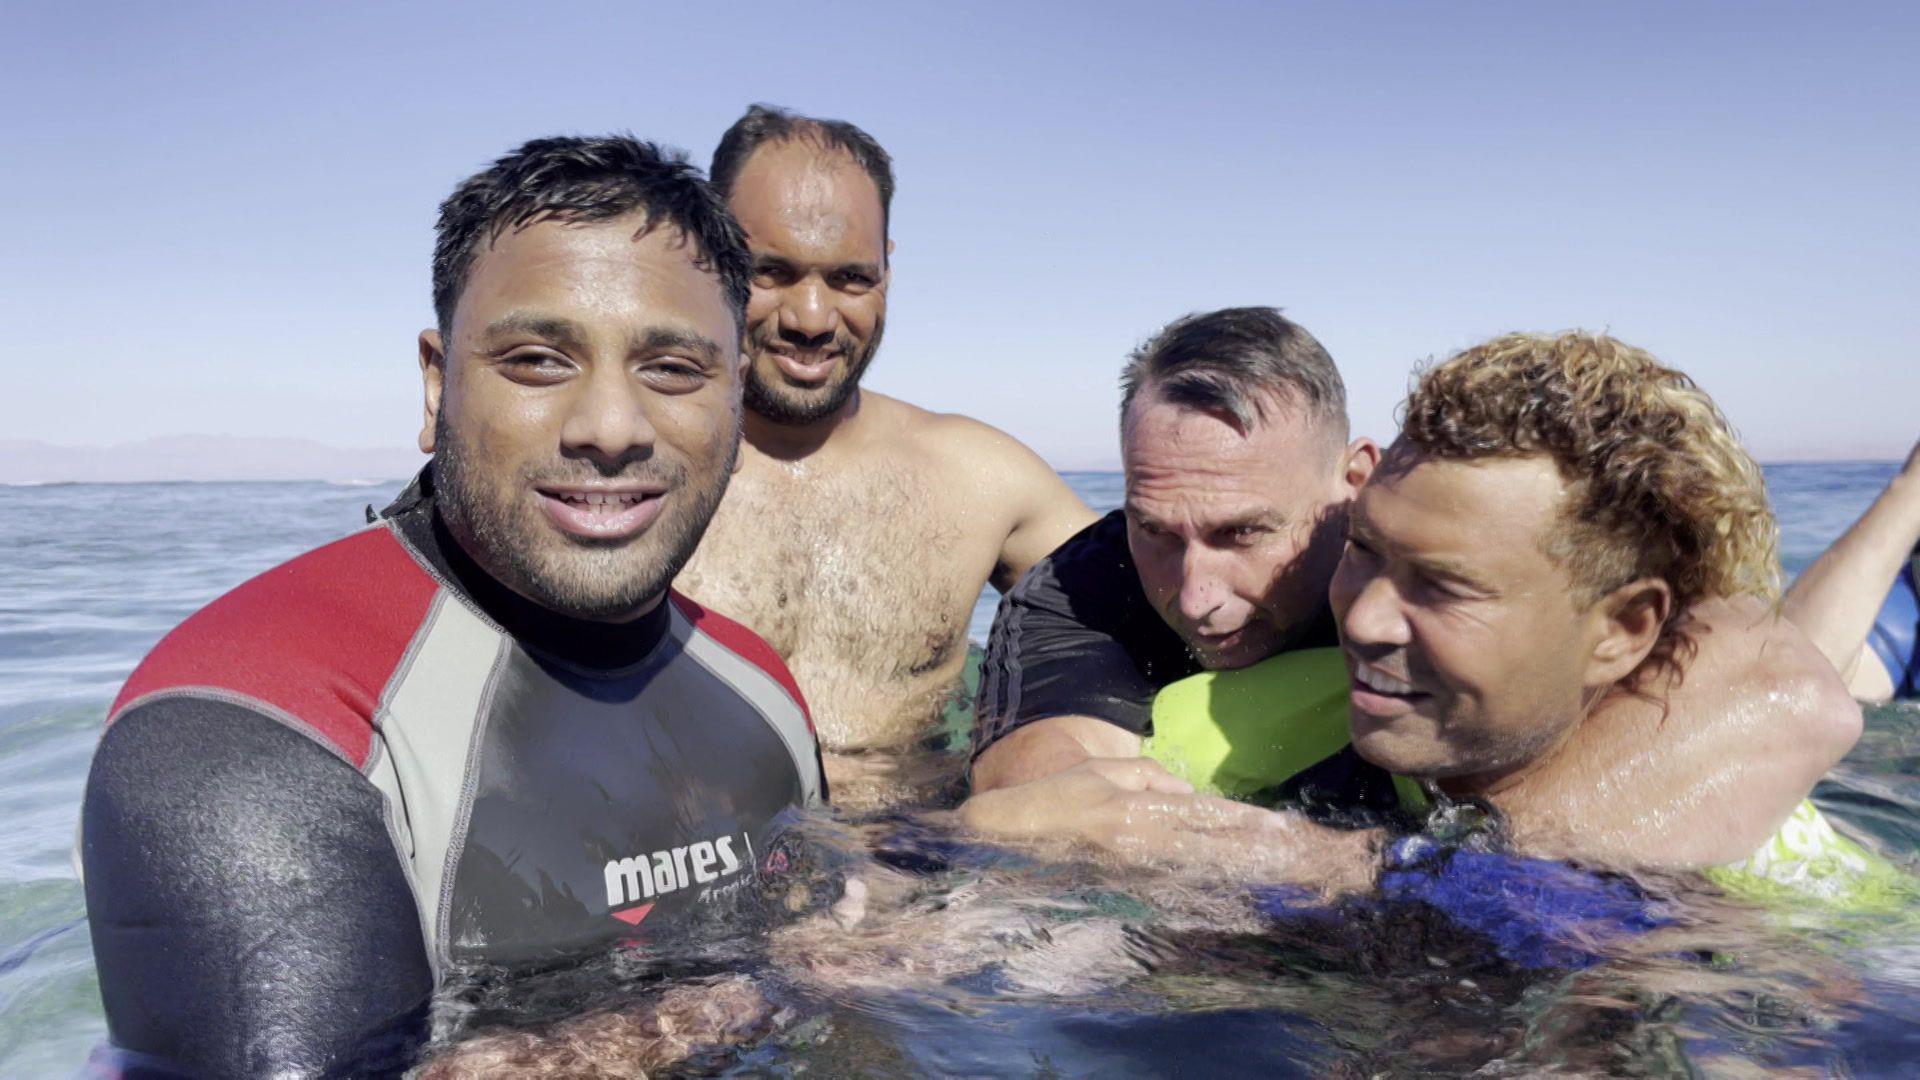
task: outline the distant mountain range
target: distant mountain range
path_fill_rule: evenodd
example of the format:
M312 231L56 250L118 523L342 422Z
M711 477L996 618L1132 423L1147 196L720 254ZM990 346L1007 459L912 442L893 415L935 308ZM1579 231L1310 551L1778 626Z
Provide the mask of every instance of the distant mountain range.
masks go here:
M339 448L308 439L191 435L155 438L107 446L65 446L30 440L0 439L0 483L123 482L251 480L258 481L324 480L390 480L407 478L423 464L426 458L412 447Z

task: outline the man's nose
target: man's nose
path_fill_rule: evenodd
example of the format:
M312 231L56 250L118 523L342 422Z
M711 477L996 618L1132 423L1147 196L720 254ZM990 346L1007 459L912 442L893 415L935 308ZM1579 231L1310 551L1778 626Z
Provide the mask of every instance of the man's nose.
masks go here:
M817 348L829 342L838 326L838 314L822 281L815 275L798 282L786 291L780 311L780 330L788 341L806 348Z
M587 378L580 381L560 435L564 451L593 459L604 468L615 470L631 459L650 455L656 435L644 409L644 392L628 374L624 364L595 365Z
M1224 604L1230 592L1210 551L1202 544L1193 543L1187 546L1182 556L1182 579L1178 596L1179 614L1189 625L1199 625Z
M1410 629L1401 607L1398 588L1386 574L1376 574L1363 582L1347 608L1340 627L1343 639L1349 643L1363 645L1404 646L1410 643Z

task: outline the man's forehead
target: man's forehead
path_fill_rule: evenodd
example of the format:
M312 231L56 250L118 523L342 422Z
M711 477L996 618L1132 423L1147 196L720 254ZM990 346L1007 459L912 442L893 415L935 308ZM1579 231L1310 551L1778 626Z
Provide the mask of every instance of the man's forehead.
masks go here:
M757 247L764 244L836 247L850 244L877 248L884 244L882 211L878 190L871 177L850 155L836 149L822 149L801 138L762 146L749 157L733 184L729 205Z
M1257 416L1248 427L1224 413L1166 401L1148 392L1132 404L1122 430L1122 451L1129 468L1139 465L1172 468L1193 468L1211 471L1244 471L1265 474L1296 471L1307 466L1322 472L1328 465L1325 430L1300 407L1276 402L1267 403L1264 417Z
M537 297L542 307L574 309L587 316L671 310L696 321L732 321L731 309L717 275L697 264L695 247L671 224L657 223L650 229L645 214L637 213L599 221L541 221L506 231L479 250L456 309L456 317L474 305L519 307Z
M1391 546L1401 556L1450 561L1493 569L1527 567L1545 559L1544 540L1557 524L1566 489L1550 459L1540 456L1456 460L1423 458L1396 448L1360 494L1351 518L1355 536Z
M1202 526L1258 520L1279 522L1312 517L1327 494L1325 453L1273 445L1274 441L1203 415L1202 422L1173 424L1170 430L1160 430L1154 417L1141 427L1142 438L1129 439L1124 462L1128 506L1138 516L1160 519L1181 518Z

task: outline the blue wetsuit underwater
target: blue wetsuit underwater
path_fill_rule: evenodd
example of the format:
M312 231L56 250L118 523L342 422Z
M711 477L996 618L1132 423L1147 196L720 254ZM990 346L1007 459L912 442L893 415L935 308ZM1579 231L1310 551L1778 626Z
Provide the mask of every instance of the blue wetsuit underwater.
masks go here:
M1602 962L1607 946L1674 922L1666 904L1621 876L1475 846L1444 843L1424 835L1403 836L1387 844L1375 894L1348 899L1329 907L1302 888L1287 886L1255 888L1254 907L1276 921L1391 923L1413 912L1428 912L1485 943L1492 957L1516 970L1581 969Z
M1893 683L1895 698L1905 700L1920 698L1920 549L1916 551L1896 579L1869 634L1868 643L1885 667Z

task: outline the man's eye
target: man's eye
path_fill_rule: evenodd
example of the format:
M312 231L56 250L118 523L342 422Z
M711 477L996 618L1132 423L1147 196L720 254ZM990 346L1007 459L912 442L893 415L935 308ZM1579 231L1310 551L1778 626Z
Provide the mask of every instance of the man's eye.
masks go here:
M571 365L562 358L546 353L518 353L506 357L502 363L515 378L549 381L563 377L571 371Z
M1421 592L1435 601L1443 603L1462 601L1470 598L1462 589L1433 578L1422 577L1417 581Z
M707 381L706 372L697 366L684 362L656 362L643 369L642 376L651 386L668 393L687 393L703 387Z
M791 271L785 267L774 265L756 267L753 277L754 283L763 287L780 287L791 283L793 279Z
M840 291L856 293L864 292L874 287L878 283L868 275L854 272L843 272L833 275L831 282L834 288Z

